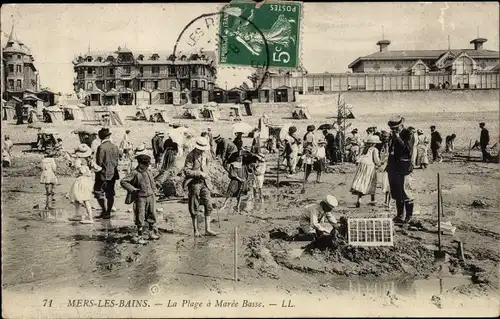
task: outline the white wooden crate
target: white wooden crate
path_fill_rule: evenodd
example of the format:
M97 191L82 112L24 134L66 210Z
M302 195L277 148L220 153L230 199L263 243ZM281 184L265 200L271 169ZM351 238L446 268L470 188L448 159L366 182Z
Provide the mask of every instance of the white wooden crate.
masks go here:
M348 244L354 246L394 246L393 229L393 223L391 218L348 218Z

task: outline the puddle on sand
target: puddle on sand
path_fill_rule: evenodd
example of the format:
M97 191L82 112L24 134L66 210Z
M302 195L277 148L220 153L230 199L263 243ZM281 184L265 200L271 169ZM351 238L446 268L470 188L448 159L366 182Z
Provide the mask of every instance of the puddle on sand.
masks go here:
M358 295L381 296L386 296L389 294L395 294L413 297L425 297L444 292L463 285L467 285L471 284L470 277L460 276L451 276L442 278L435 277L431 277L427 279L412 279L406 278L384 279L378 278L370 279L358 277L356 278L344 278L328 279L325 283L329 287L344 291L348 291L353 294Z

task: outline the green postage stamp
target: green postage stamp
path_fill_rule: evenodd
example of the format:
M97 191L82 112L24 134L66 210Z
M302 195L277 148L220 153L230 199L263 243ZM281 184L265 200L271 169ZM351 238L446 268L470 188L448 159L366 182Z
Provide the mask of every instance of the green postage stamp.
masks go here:
M300 63L300 41L301 25L302 3L289 1L267 1L257 9L255 2L243 1L233 1L222 9L220 17L219 44L218 48L219 64L224 65L276 68L297 68Z

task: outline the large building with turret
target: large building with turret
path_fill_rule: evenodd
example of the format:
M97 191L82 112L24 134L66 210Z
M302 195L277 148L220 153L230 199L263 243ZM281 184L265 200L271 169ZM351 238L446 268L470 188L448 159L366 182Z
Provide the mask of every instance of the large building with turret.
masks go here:
M190 90L193 101L199 103L205 103L209 101L209 92L214 89L216 77L215 58L215 52L206 52L202 54L181 55L175 58L171 53L161 52L133 52L125 47L120 47L114 52L90 52L78 55L73 61L76 77L73 84L76 92L81 96L85 96L89 101L89 105L98 105L114 103L121 104L136 104L138 96L142 96L145 92L156 92L155 97L151 103L158 104L170 104L186 90Z
M3 49L2 56L2 85L3 99L8 101L15 97L21 100L28 95L36 93L38 90L38 72L34 63L34 58L31 53L29 48L23 43L23 41L16 37L14 30L14 25L8 38L6 45Z

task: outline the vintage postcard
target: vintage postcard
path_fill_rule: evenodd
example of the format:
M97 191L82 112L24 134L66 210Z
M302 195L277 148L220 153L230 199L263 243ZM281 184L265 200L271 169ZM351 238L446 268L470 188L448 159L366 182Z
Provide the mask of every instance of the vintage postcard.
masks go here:
M242 0L218 3L94 4L8 4L1 7L1 136L2 316L6 318L119 318L469 316L498 316L500 297L498 271L500 257L499 188L499 4L495 2L345 3L273 0L259 1Z

